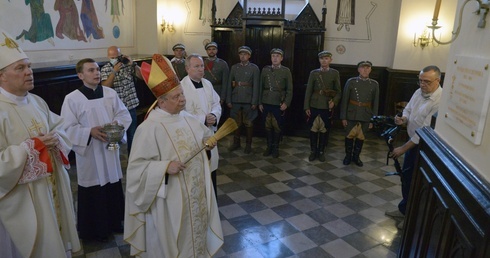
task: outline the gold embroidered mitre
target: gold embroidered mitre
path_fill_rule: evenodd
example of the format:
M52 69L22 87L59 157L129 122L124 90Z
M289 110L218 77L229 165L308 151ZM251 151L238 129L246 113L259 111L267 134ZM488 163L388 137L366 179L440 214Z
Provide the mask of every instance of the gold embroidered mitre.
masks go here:
M0 69L4 68L17 61L28 58L24 52L19 46L17 42L2 28L0 28Z
M154 54L152 57L152 61L151 65L145 62L142 63L141 68L141 72L144 79L147 85L152 92L155 96L157 98L167 93L175 88L181 84L177 76L169 59L162 55L158 54Z

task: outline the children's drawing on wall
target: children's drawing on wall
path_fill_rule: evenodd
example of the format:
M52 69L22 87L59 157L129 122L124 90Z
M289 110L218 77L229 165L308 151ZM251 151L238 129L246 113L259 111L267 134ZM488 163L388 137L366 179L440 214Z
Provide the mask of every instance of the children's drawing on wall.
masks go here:
M111 10L110 12L112 16L112 20L113 24L116 18L119 23L119 17L121 13L124 15L124 0L120 0L121 2L120 6L119 4L119 0L110 0L111 4ZM106 12L107 12L108 6L108 0L105 1ZM120 7L121 5L121 9Z
M335 17L327 17L327 31L330 31L325 38L325 40L332 41L364 42L369 42L372 40L371 25L371 17L377 8L378 4L373 1L363 1L349 0L338 0L332 3L330 0L330 5L333 5L337 4L337 6L331 6L327 5L327 8L336 9L337 11Z
M15 38L18 40L28 40L34 43L39 42L46 40L54 46L54 42L53 40L54 34L50 16L49 14L45 13L44 6L44 0L25 0L25 4L29 5L31 14L32 21L30 27L28 31L24 30Z
M337 9L335 23L338 24L337 31L340 31L344 26L346 31L350 32L350 25L354 25L355 23L355 0L337 0Z
M91 41L92 37L94 39L100 39L104 38L103 28L100 26L98 20L95 8L92 0L82 0L82 4L81 15L80 17L84 28L86 37Z
M56 28L56 36L61 39L64 39L64 35L65 36L72 40L75 40L87 42L79 23L79 15L77 7L75 4L74 0L55 0L54 10L58 11L60 16Z

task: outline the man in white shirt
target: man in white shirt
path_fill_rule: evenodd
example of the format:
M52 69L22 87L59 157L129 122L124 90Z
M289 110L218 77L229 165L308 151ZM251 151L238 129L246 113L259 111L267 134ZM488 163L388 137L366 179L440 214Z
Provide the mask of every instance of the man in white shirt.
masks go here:
M416 133L415 130L424 126L429 126L433 115L437 113L442 93L442 89L440 86L441 74L440 69L436 66L431 65L426 67L420 71L418 83L420 87L413 95L403 112L402 117L396 116L394 121L398 125L407 124L407 132L410 138L406 143L399 147L395 148L391 154L391 158L398 158L405 153L401 176L402 188L402 194L403 198L399 204L397 211L390 212L386 212L386 215L394 217L403 217L405 214L413 172L415 165L415 161L417 154L417 146L419 143L419 137Z

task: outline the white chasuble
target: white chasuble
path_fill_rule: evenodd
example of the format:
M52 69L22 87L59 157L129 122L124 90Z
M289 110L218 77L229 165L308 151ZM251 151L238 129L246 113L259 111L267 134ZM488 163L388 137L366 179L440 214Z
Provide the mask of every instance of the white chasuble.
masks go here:
M38 179L31 175L22 185L20 182L27 164L32 161L34 151L30 152L25 143L42 133L56 132L59 136L60 144L63 153L67 153L71 145L62 128L62 119L57 115L49 111L47 104L39 97L31 94L26 95L27 101L25 105L19 105L0 93L0 218L4 229L20 254L24 257L65 257L67 250L77 251L81 248L76 229L73 203L68 174L58 156L59 152L50 151L50 156L52 171L49 175ZM4 238L0 242L0 252L9 253L8 245Z
M188 253L189 257L205 257L206 252L205 239L208 218L207 217L206 197L205 188L205 178L204 161L207 161L207 157L201 153L192 158L197 153L199 152L203 145L201 140L196 139L191 127L189 126L183 126L179 123L161 123L179 157L180 161L184 162L188 160L187 167L183 172L178 174L178 178L181 189L182 202L189 209L183 209L181 227L186 227L187 229L179 229L190 234L180 234L177 240L179 246L194 246ZM187 255L182 255L182 257L187 257ZM181 253L186 250L184 248Z
M203 147L203 138L211 136L212 132L192 116L188 114L171 115L159 109L150 112L149 116L137 129L127 170L126 209L124 239L131 244L131 255L140 255L148 257L211 257L223 243L223 239L218 210L210 176L209 164L205 151L200 151ZM189 161L182 172L167 177L169 182L165 183L165 172L170 163L174 160L184 162Z

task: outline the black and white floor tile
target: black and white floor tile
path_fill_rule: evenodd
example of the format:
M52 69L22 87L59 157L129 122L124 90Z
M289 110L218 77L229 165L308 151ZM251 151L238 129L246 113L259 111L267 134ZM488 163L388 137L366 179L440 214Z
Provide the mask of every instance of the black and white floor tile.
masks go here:
M309 162L309 142L307 138L284 136L280 146L280 157L276 158L261 156L265 146L265 138L254 137L251 154L243 154L243 148L230 153L226 151L232 140L232 136L228 136L219 142L220 164L218 171L218 202L225 239L224 244L215 257L254 257L333 257L337 258L362 257L396 257L401 239L401 231L395 226L400 222L384 215L385 211L394 210L401 197L400 180L398 176L385 176L386 172L394 171L393 161L386 165L387 146L383 140L373 133L368 136L361 155L364 166L359 168L354 164L345 166L341 163L344 156L344 137L341 129L333 129L326 152L326 162L317 161ZM122 240L122 234L115 234L109 241L104 243L83 241L83 250L73 257L101 258L129 257L129 245ZM76 166L72 166L70 173L75 199L77 186L76 179ZM124 169L128 161L125 154L121 158ZM124 146L120 153L125 153Z

